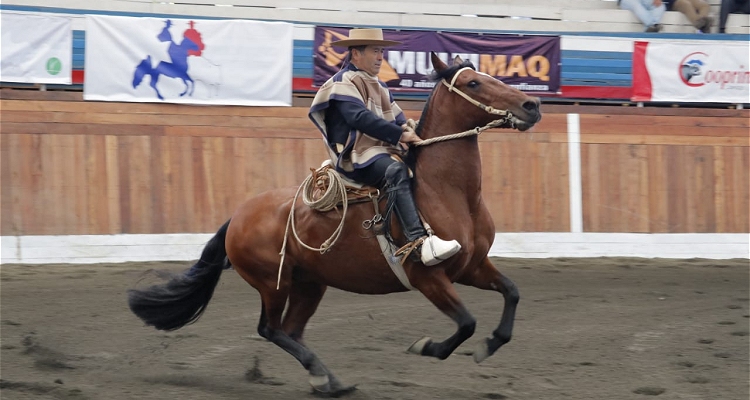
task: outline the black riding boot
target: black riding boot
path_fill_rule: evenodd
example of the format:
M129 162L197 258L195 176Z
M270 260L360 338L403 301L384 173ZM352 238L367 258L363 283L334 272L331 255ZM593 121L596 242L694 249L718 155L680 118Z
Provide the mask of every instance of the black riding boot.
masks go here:
M404 235L409 243L428 235L420 219L411 189L407 166L401 162L394 162L386 168L385 176L385 180L389 197L393 195L393 202L396 214L401 224Z

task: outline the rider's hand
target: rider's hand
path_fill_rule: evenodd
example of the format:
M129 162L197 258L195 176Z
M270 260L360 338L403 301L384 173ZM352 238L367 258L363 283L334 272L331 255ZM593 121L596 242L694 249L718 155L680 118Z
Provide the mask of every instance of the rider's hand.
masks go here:
M399 140L400 142L405 143L411 143L416 142L421 140L421 139L416 133L413 129L406 124L405 124L401 126L402 128L402 134Z

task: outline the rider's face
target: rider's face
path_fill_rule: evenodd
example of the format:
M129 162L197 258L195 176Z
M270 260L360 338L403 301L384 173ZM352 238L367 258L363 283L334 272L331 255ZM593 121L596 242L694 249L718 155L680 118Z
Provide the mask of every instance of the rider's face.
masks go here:
M385 48L380 46L375 46L369 45L362 51L353 48L352 59L352 63L358 68L365 71L374 76L377 76L381 68Z

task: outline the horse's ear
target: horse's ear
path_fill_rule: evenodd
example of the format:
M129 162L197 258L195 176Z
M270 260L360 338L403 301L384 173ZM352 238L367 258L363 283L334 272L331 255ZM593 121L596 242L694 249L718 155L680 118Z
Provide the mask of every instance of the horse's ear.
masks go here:
M460 56L457 55L454 59L453 61L453 65L460 65L464 62L463 61Z
M437 72L441 72L449 67L437 56L435 52L431 52L431 61L433 66Z

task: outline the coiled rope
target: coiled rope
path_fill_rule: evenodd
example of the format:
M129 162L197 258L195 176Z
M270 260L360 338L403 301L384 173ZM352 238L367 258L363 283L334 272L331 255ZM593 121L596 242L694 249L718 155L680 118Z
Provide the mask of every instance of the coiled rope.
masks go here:
M305 179L298 189L293 200L287 223L282 247L280 253L281 257L277 281L277 291L279 288L282 268L285 257L285 251L290 230L299 244L307 249L325 254L336 243L344 227L348 204L345 184L339 174L332 167L324 168L326 175L320 175L315 171ZM342 201L343 207L341 221L330 237L317 248L304 243L300 238L296 230L294 214L296 203L301 192L304 204L317 211L326 212L335 208L338 203ZM315 197L316 189L326 186L326 180L328 184L322 195Z

